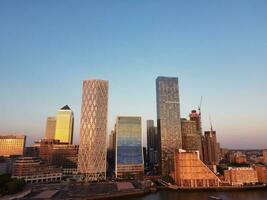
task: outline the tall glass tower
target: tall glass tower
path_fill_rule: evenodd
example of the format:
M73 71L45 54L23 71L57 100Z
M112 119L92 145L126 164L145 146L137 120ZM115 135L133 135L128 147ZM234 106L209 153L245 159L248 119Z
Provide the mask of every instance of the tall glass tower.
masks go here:
M92 181L105 180L106 178L106 146L107 132L108 98L108 81L100 80L87 80L83 82L83 91L81 112L80 133L80 141L78 157L78 172L83 174L86 182Z
M159 158L160 163L159 168L160 172L163 176L166 175L170 175L174 170L174 155L175 151L182 147L181 125L180 114L180 101L179 96L178 77L158 77L156 80L156 85L157 107L157 121L158 129L160 140L160 160Z
M66 105L60 109L57 114L56 120L55 139L59 140L61 141L59 142L72 144L73 140L73 132L74 120L74 116L73 111L68 107L70 106Z
M138 179L143 177L144 167L143 155L142 144L142 134L141 117L122 116L117 117L116 126L116 162L115 171L117 179L126 179L133 178Z

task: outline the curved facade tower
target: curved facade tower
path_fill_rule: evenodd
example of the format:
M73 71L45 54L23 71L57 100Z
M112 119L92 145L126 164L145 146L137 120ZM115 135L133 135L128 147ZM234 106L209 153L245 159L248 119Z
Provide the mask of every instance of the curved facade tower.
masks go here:
M81 112L80 133L80 142L78 158L78 172L83 174L86 182L102 180L106 180L106 148L107 128L108 106L108 81L100 80L84 80L83 83L83 91Z

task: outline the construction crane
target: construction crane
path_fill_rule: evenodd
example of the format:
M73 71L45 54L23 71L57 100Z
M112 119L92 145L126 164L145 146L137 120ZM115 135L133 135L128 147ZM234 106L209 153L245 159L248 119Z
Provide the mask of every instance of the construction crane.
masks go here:
M201 115L201 108L202 104L203 96L201 96L200 103L198 107L199 115Z
M213 132L213 127L211 118L211 114L209 114L209 118L210 124L211 132Z

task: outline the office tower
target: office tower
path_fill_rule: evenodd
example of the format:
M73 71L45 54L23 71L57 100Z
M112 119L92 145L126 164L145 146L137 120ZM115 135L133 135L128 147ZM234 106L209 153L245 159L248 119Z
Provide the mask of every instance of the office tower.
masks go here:
M108 147L110 150L114 150L115 148L115 131L111 131L111 134L109 134L109 142Z
M46 124L45 139L55 139L56 125L56 117L48 117L47 120Z
M166 77L158 77L156 80L156 85L157 107L157 117L158 131L160 139L160 157L159 162L160 160L159 170L162 175L170 175L174 170L174 152L182 147L181 125L180 118L180 102L179 97L178 78Z
M73 140L73 134L74 122L74 118L73 111L68 107L70 106L66 105L60 109L57 114L56 119L56 127L55 138L53 139L59 140L63 143L67 143L72 144Z
M210 165L217 165L219 162L219 157L218 146L216 138L216 131L210 130L212 131L205 131L204 136L203 146L204 152L204 160L205 164Z
M106 156L107 150L106 146L107 134L107 128L108 106L108 81L100 80L87 80L83 82L83 91L81 112L80 133L80 141L78 157L78 172L84 175L86 182L106 179Z
M115 154L116 142L116 138L115 131L111 131L111 134L109 134L109 141L107 153L107 162L108 166L107 167L107 176L113 178L114 178L115 164Z
M154 121L152 120L147 120L147 149L148 161L148 165L149 169L153 171L156 166L157 165L159 160L158 157L158 152L159 146L158 148L159 142L159 138L157 134L157 127L154 126Z
M115 174L118 179L129 179L133 178L138 179L142 179L144 170L143 152L142 145L142 134L141 121L141 117L136 117L118 116L116 122L116 159Z
M220 182L219 178L200 160L198 151L188 151L180 150L175 152L175 169L174 178L177 185L182 188L193 188L214 187L218 187Z
M0 135L0 156L2 156L6 157L18 155L21 156L23 155L26 141L26 136L22 135Z

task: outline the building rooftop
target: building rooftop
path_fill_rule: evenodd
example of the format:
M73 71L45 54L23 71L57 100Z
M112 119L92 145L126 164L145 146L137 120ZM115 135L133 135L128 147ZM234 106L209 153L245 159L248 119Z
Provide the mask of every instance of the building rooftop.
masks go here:
M59 110L71 110L69 106L67 105L66 105Z

